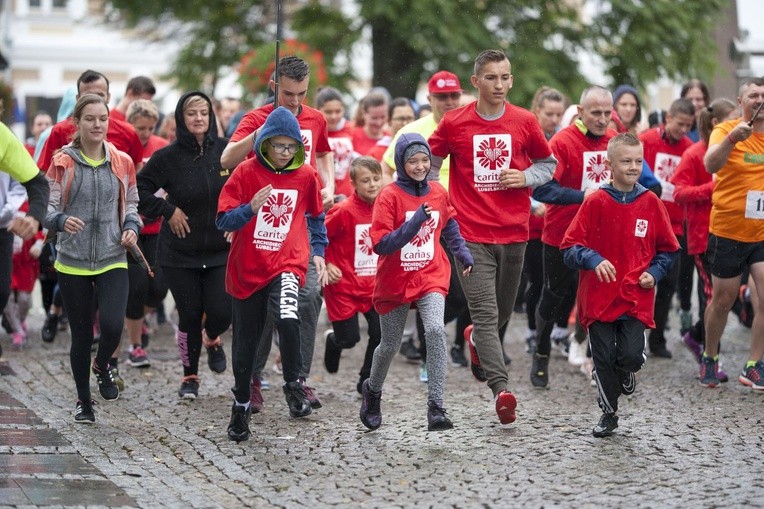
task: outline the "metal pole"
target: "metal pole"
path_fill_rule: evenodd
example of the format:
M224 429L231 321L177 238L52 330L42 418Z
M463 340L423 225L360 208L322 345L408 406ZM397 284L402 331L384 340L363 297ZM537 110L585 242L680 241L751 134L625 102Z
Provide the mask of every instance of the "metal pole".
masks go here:
M275 62L274 89L274 108L279 106L279 76L280 68L279 70L280 50L280 40L282 36L282 0L277 0L276 37Z

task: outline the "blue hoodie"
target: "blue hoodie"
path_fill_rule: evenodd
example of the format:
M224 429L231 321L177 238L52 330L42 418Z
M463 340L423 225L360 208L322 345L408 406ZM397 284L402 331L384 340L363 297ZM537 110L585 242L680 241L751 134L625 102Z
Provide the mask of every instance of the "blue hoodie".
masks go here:
M264 168L277 174L299 170L305 163L305 151L299 126L295 116L287 108L279 107L268 115L255 140L255 155L258 161ZM299 148L285 168L276 168L265 156L268 148L263 145L267 140L277 136L287 136L299 143ZM225 213L218 214L216 221L218 229L228 231L235 231L241 228L255 216L249 203L245 203L240 206ZM307 225L309 230L312 255L323 257L325 248L328 244L328 239L324 222L325 213L315 217L306 214Z
M396 171L397 179L394 184L412 196L426 196L432 191L427 177L420 182L413 179L406 173L404 156L407 149L414 144L422 145L426 148L428 156L431 156L429 144L419 133L405 133L400 136L396 142L394 159L396 164ZM402 248L413 239L421 227L422 223L430 217L425 211L425 203L415 211L409 220L405 221L400 227L384 236L373 248L376 253L382 255L390 254ZM454 218L450 218L442 230L442 235L455 258L460 261L465 268L474 266L474 260L460 232L459 226Z

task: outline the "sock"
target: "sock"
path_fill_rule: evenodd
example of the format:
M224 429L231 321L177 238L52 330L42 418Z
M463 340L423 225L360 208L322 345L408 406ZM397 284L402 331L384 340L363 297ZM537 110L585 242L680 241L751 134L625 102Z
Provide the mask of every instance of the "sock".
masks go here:
M239 401L235 401L235 405L238 407L244 408L245 412L250 406L250 402L247 402L243 404L238 402Z

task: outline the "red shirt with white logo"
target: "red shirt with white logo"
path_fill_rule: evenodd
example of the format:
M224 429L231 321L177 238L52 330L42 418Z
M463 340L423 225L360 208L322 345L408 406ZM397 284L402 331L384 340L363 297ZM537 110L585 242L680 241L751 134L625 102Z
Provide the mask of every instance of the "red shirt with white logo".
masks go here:
M493 120L485 120L479 116L474 103L446 113L433 134L429 138L432 154L441 157L451 155L449 182L450 199L458 215L461 232L465 240L476 243L503 244L527 241L530 210L530 188L507 189L498 182L501 169L525 170L532 164L531 159L541 159L549 157L551 153L545 137L535 116L525 109L506 103L506 110L500 118Z
M679 205L684 207L687 233L686 243L687 253L691 255L704 253L707 247L712 203L712 197L715 186L715 182L712 175L707 172L704 162L704 157L708 147L706 141L700 140L685 151L680 162L671 178L671 183L675 185L674 194L675 202Z
M594 270L579 270L579 283L577 297L579 317L583 326L587 327L595 321L610 323L625 315L638 319L648 328L655 328L653 317L655 288L645 289L639 286L640 275L649 268L651 261L657 252L675 252L679 247L667 212L661 200L652 192L644 192L631 203L619 203L604 190L599 190L585 200L567 231L559 249L564 249L577 245L593 249L615 266L617 282L599 282Z
M326 285L323 289L329 319L334 322L348 319L359 312L366 313L372 309L372 299L377 268L378 255L374 252L370 232L373 206L353 193L349 198L335 205L327 212L325 222L329 244L326 249L325 256L326 262L336 265L342 272L342 278L336 283Z
M413 302L429 293L436 292L445 296L448 292L450 280L450 263L440 243L441 232L448 220L454 216L454 211L449 202L448 193L439 183L430 182L430 192L425 196L412 196L395 184L384 187L375 202L371 230L373 245L377 245L384 236L398 228L408 219L426 202L432 209L431 218L424 222L416 236L400 250L387 255L379 256L373 302L378 313L385 314L404 304Z
M360 155L369 155L381 162L381 158L376 157L380 154L378 152L381 148L381 153L384 154L392 139L388 132L384 131L381 138L372 138L367 135L363 126L351 128L354 150ZM378 147L376 156L370 153L377 147Z
M154 152L168 145L170 143L165 139L152 134L147 143L143 148L143 157L142 162L145 164ZM161 231L162 216L151 222L142 216L144 223L144 225L140 233L143 235L156 235ZM164 197L167 193L161 189L155 193L157 196Z
M683 154L693 143L691 139L685 136L677 143L670 143L663 128L656 127L639 135L639 139L642 141L644 150L644 159L652 169L654 174L661 184L661 199L664 203L671 219L674 233L679 236L684 235L683 227L684 217L683 207L675 203L674 194L674 186L670 180L679 164Z
M254 157L241 163L230 176L219 195L218 213L223 213L248 203L257 192L268 184L272 185L273 189L267 201L244 227L234 233L228 259L226 275L226 292L238 299L245 299L266 286L281 273L293 272L304 286L310 250L305 212L316 217L324 211L320 194L321 184L317 171L306 163L298 169L277 174L267 169Z
M596 140L585 135L577 125L571 124L554 135L549 143L550 148L557 159L558 163L553 178L563 187L584 191L588 189L596 189L612 180L611 171L605 167L608 140L617 135L615 131L608 129L603 136ZM581 204L563 205L547 204L546 213L541 242L558 248L567 230Z
M316 155L331 152L331 148L328 141L327 124L324 116L320 111L303 104L296 118L299 124L306 155L305 160L309 162L311 166L316 167ZM267 117L274 109L274 104L270 103L249 112L244 115L230 139L229 142L236 142L248 136L251 137L252 133L264 124ZM254 158L254 152L250 151L247 158Z
M353 194L354 190L349 173L352 161L358 156L354 149L352 138L352 131L346 122L342 129L328 132L328 139L331 150L333 152L335 171L335 195L342 194L349 197Z

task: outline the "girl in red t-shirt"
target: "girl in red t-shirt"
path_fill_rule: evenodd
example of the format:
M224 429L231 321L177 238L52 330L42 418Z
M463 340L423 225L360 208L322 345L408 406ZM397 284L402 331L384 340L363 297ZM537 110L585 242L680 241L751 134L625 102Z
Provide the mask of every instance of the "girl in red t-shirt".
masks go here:
M379 316L373 306L373 297L378 255L374 252L370 233L373 205L382 187L382 171L379 162L368 156L361 156L352 163L349 174L356 192L328 210L325 221L329 243L326 252L326 260L329 283L324 289L324 299L333 328L325 333L325 346L324 364L329 373L337 373L342 350L354 347L360 340L358 313L362 313L367 320L369 338L357 388L360 394L363 381L370 377L373 354L381 339Z
M379 256L373 299L374 307L380 315L382 334L381 342L374 353L370 376L363 384L360 417L364 425L370 429L377 429L381 423L381 390L390 365L400 346L408 311L414 305L418 308L424 324L428 355L428 430L445 430L453 427L443 407L446 361L444 318L444 306L450 280L450 263L439 241L442 234L456 259L463 265L465 276L470 274L474 261L461 235L445 190L438 182L427 182L431 157L429 145L420 134L406 133L396 142L395 157L397 180L382 190L374 206L371 233L374 250Z

